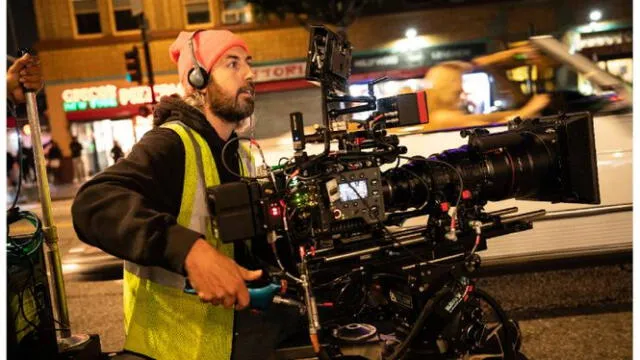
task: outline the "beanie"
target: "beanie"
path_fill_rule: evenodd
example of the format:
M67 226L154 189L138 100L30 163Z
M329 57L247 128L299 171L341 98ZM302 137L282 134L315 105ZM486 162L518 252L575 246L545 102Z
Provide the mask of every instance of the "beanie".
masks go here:
M226 51L233 47L239 46L249 53L247 44L238 36L227 30L207 30L197 32L193 39L193 46L196 58L208 73L214 65ZM194 67L189 41L194 32L186 32L182 31L178 36L169 49L170 56L173 62L177 64L180 82L185 89L189 89L191 87L188 82L188 73Z

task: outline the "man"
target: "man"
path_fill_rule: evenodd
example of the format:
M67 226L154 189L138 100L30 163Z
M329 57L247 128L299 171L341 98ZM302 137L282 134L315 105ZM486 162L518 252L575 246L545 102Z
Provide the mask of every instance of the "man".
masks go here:
M242 39L226 30L208 30L193 33L181 32L170 48L171 59L177 64L180 80L186 91L185 98L163 97L155 110L154 127L133 148L130 154L86 183L79 191L72 207L74 226L80 239L126 260L124 280L125 330L126 335L125 350L156 359L266 359L281 339L282 325L277 320L295 324L275 311L258 314L242 310L250 303L246 282L261 278L261 270L251 271L240 265L247 259L246 247L236 244L223 244L213 236L203 188L237 180L240 173L248 175L251 167L246 153L233 140L222 155L222 147L236 136L235 132L254 111L254 79L248 47ZM187 278L198 295L185 294L183 290ZM223 165L223 155L229 168Z
M84 163L82 159L82 153L83 147L78 140L77 136L72 136L72 140L70 144L71 155L73 164L74 174L74 182L82 183L86 176L85 168Z
M538 114L549 102L549 96L545 94L535 94L521 109L482 114L469 114L464 111L462 104L463 98L462 75L473 70L475 66L487 64L474 59L474 64L458 61L444 62L429 69L425 76L425 81L427 85L427 97L429 113L429 123L424 129L432 130L450 128L456 128L487 125L497 123L505 122L517 116L525 118Z
M60 148L56 142L52 140L48 144L44 146L44 152L46 163L46 167L48 178L50 183L55 184L61 164L62 158L62 153Z
M124 153L118 142L119 141L114 140L113 145L113 146L110 152L114 163L117 163L124 155Z

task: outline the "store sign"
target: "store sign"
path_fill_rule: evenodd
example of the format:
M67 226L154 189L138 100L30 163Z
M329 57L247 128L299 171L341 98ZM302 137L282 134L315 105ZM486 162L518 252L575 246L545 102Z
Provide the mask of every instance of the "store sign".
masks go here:
M63 106L65 112L89 110L109 108L114 108L119 106L143 104L152 102L151 90L149 86L140 86L124 88L118 88L114 85L104 85L94 87L70 89L64 90L62 94ZM166 95L178 94L183 96L184 92L179 84L156 84L154 88L156 99Z
M400 69L408 69L412 68L430 66L439 62L455 60L469 60L476 56L481 55L486 53L487 48L485 43L473 43L469 44L459 44L428 47L420 49L398 53L387 52L361 56L355 55L352 61L352 73L356 74L362 73Z
M302 78L305 76L306 62L296 62L294 63L289 63L276 65L262 66L257 66L253 68L255 75L255 83L276 81Z

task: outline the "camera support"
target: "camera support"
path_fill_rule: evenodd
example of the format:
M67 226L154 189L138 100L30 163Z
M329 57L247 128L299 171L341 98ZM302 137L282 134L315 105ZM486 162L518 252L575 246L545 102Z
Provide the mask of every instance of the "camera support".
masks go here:
M72 335L70 328L69 313L66 298L66 294L58 244L59 240L57 229L54 223L52 212L52 203L46 169L36 97L36 93L30 89L23 88L26 99L28 120L31 130L31 138L33 146L37 184L43 217L43 230L47 246L46 257L53 287L52 296L57 315L63 328L58 339L58 348L59 352L71 351L89 341L89 335L83 334ZM22 50L22 55L26 54L29 50Z

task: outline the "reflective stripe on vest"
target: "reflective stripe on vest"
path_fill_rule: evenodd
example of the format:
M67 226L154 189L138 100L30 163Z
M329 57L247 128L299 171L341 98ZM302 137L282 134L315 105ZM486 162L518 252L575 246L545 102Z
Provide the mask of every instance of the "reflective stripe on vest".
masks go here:
M130 262L125 262L124 283L125 328L126 340L124 348L159 360L168 359L201 359L228 360L231 354L233 323L233 310L200 302L199 297L183 293L185 277L158 267L141 266ZM179 122L169 122L161 126L171 129L179 135L183 143L185 151L185 168L183 192L177 223L205 235L208 242L228 256L233 258L233 244L223 244L214 237L206 203L206 187L214 186L220 183L215 161L205 140L196 132ZM254 164L241 162L242 174L251 173ZM241 155L247 149L243 149L239 151Z

